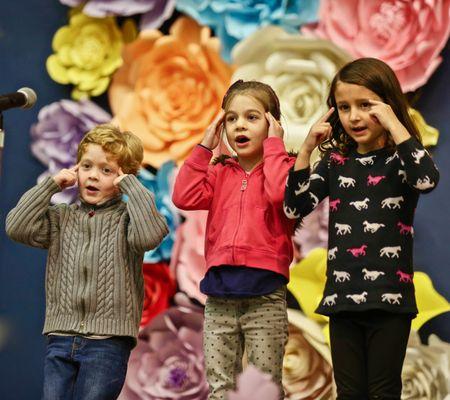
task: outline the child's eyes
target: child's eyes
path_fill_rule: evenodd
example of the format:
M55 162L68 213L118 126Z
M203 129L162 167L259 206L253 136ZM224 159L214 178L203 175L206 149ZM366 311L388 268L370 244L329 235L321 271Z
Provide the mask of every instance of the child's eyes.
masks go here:
M81 166L83 169L89 169L90 168L90 164L83 163Z
M361 104L362 108L366 109L369 108L370 108L370 103L366 102L365 102Z
M338 105L338 110L344 111L348 110L349 107L346 105L340 105L339 107Z
M226 120L227 122L231 122L235 120L235 117L234 116L230 116L226 118Z
M109 174L113 171L109 168L104 168L102 169L103 173L108 174Z
M252 115L252 114L248 116L249 121L250 120L254 120L258 119L258 116L256 115Z

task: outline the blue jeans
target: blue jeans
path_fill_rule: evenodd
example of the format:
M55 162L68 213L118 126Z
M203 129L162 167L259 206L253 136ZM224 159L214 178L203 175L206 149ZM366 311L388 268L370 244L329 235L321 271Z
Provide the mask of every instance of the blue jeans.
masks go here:
M43 400L112 400L118 397L124 384L130 352L135 343L132 337L113 337L106 339L90 339L78 336L71 336L49 335L44 366L44 381Z

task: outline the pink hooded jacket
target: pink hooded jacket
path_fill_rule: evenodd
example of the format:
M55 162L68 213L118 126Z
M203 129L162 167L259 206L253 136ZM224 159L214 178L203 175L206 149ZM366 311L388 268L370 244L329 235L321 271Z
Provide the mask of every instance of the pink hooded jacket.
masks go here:
M247 174L235 159L227 159L224 164L210 165L212 152L201 146L197 146L181 168L176 180L173 195L173 202L179 208L185 210L209 210L206 230L205 253L207 268L222 265L232 265L262 268L279 273L289 278L289 268L293 255L291 238L295 221L287 219L283 211L283 204L285 185L289 169L294 165L295 159L286 153L282 139L275 137L266 138L263 144L264 152L263 162Z

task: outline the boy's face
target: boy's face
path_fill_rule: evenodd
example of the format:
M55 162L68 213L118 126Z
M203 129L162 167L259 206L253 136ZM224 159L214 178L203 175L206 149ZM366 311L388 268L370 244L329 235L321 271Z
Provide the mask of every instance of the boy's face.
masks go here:
M115 178L118 176L119 166L116 160L110 154L105 152L100 145L94 144L88 144L79 162L78 175L78 184L81 198L88 203L95 205L99 205L104 203L118 194L120 190L113 183Z

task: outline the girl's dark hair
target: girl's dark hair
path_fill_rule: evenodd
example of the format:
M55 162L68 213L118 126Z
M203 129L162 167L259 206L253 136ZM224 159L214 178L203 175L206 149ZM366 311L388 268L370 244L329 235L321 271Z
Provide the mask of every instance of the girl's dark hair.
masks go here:
M361 58L345 64L338 72L331 83L329 94L327 100L327 106L336 108L328 120L332 126L333 132L331 138L323 142L319 147L322 152L332 148L337 148L343 153L348 153L348 151L356 147L356 143L345 131L339 119L338 111L335 96L336 87L338 82L341 82L363 86L375 93L381 98L383 102L390 105L393 111L399 120L405 127L409 133L421 142L420 134L408 112L408 102L402 91L400 84L394 72L387 64L380 60L375 58ZM395 144L391 136L388 135L386 144L388 148L394 148Z
M266 112L270 112L278 122L281 117L280 103L275 91L267 84L257 81L248 81L238 80L231 85L224 96L222 103L222 109L226 111L232 99L237 95L249 95L254 98L262 104Z

